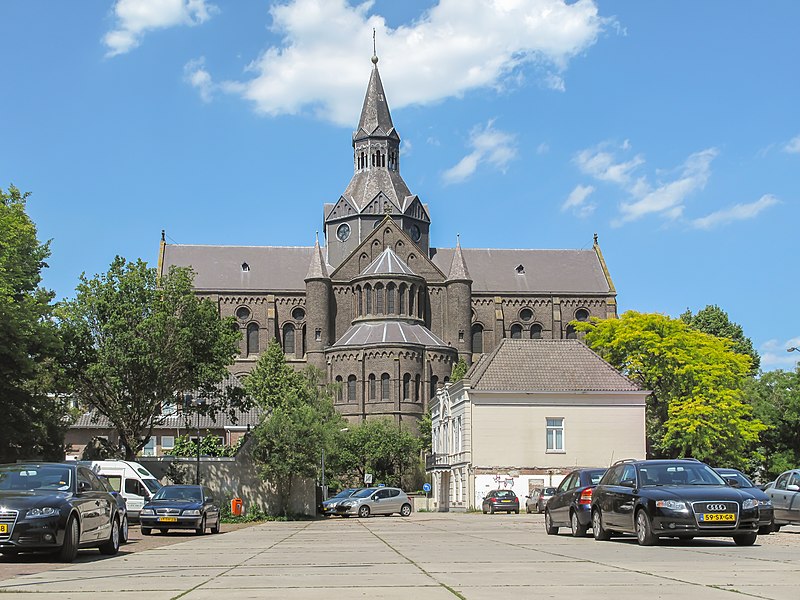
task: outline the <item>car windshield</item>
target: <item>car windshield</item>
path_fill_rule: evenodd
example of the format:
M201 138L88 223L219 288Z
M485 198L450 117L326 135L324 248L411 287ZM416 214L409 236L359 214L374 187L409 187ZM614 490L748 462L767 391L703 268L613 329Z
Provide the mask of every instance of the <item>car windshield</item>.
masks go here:
M163 487L156 479L152 478L145 478L141 480L148 489L152 494L156 492Z
M68 491L71 490L72 472L70 468L57 465L7 465L0 467L0 490L5 491L20 490L18 491L39 490Z
M719 474L723 476L726 479L733 479L737 481L740 488L750 488L755 487L753 483L745 476L741 473L737 471L719 471Z
M366 488L364 489L359 491L352 496L352 497L361 498L369 497L370 495L376 491L376 488Z
M171 486L160 487L153 497L153 500L167 500L174 501L197 502L202 501L202 497L201 490L198 488Z
M665 486L676 485L680 486L693 485L727 485L721 476L710 467L702 463L684 463L676 464L672 463L652 464L643 465L639 469L640 485L644 487L649 486Z
M344 489L339 492L330 499L337 498L344 498L349 497L353 494L354 490L352 489Z

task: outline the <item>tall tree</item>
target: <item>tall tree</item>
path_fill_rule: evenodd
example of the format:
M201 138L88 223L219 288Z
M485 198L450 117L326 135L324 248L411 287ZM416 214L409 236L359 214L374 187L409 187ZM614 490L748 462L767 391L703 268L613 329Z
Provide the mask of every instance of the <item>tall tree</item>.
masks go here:
M147 443L154 427L162 419L162 406L178 401L183 392L191 392L209 401L196 407L198 411L212 414L236 406L241 400L234 390L220 387L237 352L240 333L232 327L232 319L220 319L215 306L210 300L199 298L192 289L193 274L189 269L173 268L159 280L156 271L140 260L130 262L116 256L107 273L90 278L82 274L75 299L61 304L57 311L65 344L64 356L69 377L77 397L109 420L117 432L127 458L132 459Z
M463 358L460 358L457 362L453 364L451 372L451 382L454 383L461 380L466 374L468 370L468 366Z
M760 377L750 380L745 387L745 392L753 407L754 415L769 427L761 436L764 459L762 473L758 473L762 478L773 479L782 472L800 465L800 366L793 373L779 370L762 373Z
M275 486L279 501L278 513L287 515L294 484L298 477L312 478L318 474L324 452L331 454L335 439L346 423L333 407L331 388L322 384L322 374L312 367L297 373L287 364L280 344L273 338L266 352L261 355L255 367L245 382L245 389L249 397L263 408L265 415L264 419L254 432L250 450L259 468L262 478Z
M708 305L694 315L688 308L679 318L687 324L696 329L715 336L729 339L733 343L731 348L736 352L750 357L751 361L750 374L757 374L760 367L760 356L755 349L751 340L744 335L743 328L738 324L730 321L728 314L717 305Z
M41 273L50 254L49 243L38 242L36 226L26 213L26 203L29 193L21 193L13 184L6 192L0 189L0 411L3 423L0 438L0 462L37 457L59 460L63 457L63 440L68 421L68 408L62 396L58 394L58 364L53 360L60 352L60 342L51 318L53 293L40 287Z
M647 431L651 455L659 457L690 456L722 465L745 466L749 448L758 441L759 434L766 427L758 420L753 418L750 406L746 403L741 388L748 376L751 361L748 357L733 351L731 341L701 332L680 320L657 314L646 314L628 311L618 319L573 322L577 330L586 331L586 343L611 364L651 393L647 401Z

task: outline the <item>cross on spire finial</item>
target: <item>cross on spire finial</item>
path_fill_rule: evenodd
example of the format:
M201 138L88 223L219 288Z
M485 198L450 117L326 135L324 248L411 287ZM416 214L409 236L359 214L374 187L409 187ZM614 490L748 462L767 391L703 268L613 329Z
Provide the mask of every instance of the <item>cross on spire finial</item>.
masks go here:
M373 54L372 59L371 59L373 64L377 64L378 60L378 59L376 51L376 30L377 29L373 28Z

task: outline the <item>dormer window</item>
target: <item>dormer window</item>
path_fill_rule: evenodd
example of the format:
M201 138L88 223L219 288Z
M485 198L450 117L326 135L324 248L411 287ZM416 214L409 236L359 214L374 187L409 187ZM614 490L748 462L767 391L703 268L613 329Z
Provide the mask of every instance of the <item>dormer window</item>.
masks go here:
M520 264L515 268L517 274L524 274L525 272L525 270L524 265Z
M242 272L248 272L250 271L250 267L248 263L244 262L241 264L241 268Z

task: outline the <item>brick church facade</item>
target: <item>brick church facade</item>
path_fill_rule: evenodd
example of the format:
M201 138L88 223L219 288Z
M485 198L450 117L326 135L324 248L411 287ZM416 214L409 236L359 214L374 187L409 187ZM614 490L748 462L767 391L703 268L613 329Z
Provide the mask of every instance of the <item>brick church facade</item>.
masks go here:
M241 352L232 368L233 374L246 377L270 339L277 338L292 366L314 365L325 372L329 381L341 383L335 406L354 423L372 416L387 416L414 429L437 387L448 381L453 364L461 357L468 363L493 350L503 338L561 339L575 337L569 321L616 317L616 293L596 239L591 250L482 249L430 247L431 216L428 205L412 194L400 174L400 138L392 121L375 58L358 126L352 137L354 174L348 186L335 203L324 204L324 242L311 247L167 245L162 234L158 268L163 274L173 265L193 268L197 293L217 303L221 317L233 316L243 332Z

